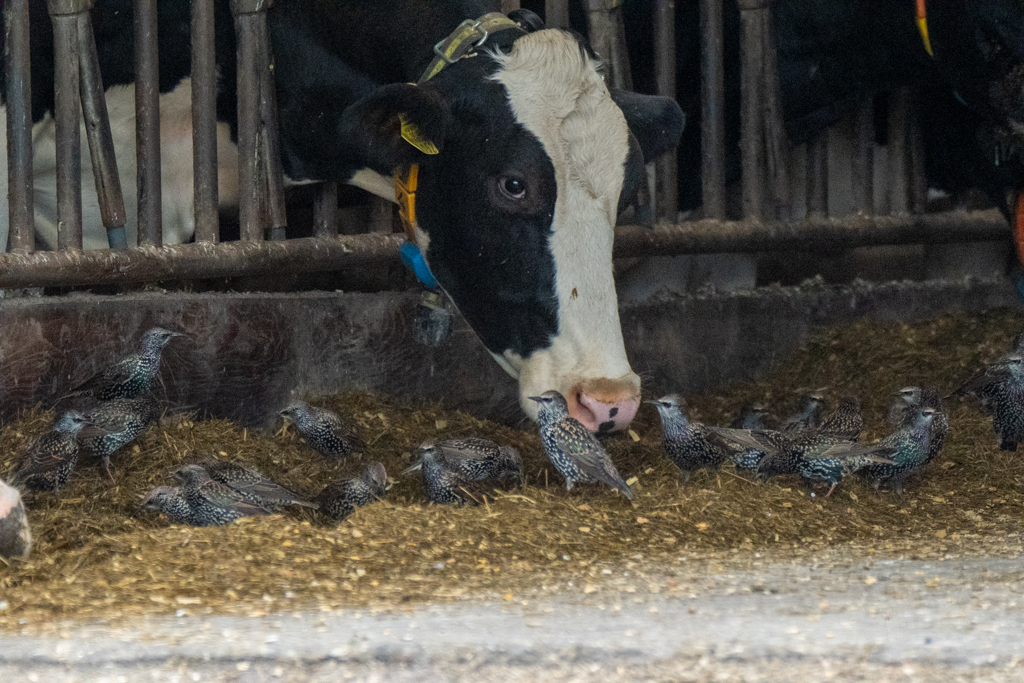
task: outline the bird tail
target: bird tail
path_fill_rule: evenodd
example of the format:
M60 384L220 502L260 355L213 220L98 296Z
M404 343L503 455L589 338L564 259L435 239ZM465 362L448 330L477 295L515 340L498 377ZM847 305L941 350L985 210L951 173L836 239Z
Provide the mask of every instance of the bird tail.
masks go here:
M415 464L407 468L400 473L400 476L404 476L412 472L421 470L422 466L422 461L420 461Z
M610 471L603 471L600 477L606 484L616 489L629 500L634 500L634 494L613 465L609 466Z
M319 503L296 499L289 502L290 506L291 505L308 508L314 510L318 510L320 506Z

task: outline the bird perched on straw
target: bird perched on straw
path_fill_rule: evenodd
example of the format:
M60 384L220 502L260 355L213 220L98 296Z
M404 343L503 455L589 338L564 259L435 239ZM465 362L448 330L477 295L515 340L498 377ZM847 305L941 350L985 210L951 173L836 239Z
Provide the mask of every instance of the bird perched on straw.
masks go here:
M84 416L88 423L79 433L78 440L81 447L86 451L101 458L102 464L109 478L114 481L110 468L110 456L119 449L133 441L144 432L149 425L157 420L159 413L157 403L153 398L144 396L130 399L115 399L102 403L86 412Z
M805 395L803 408L797 413L787 418L778 429L783 433L790 436L798 434L804 431L815 429L819 426L825 409L825 401L820 393L815 392Z
M77 436L87 421L83 415L76 411L67 411L51 430L31 443L21 458L10 483L17 488L39 491L57 491L66 484L77 464L79 451Z
M859 401L855 396L845 396L839 403L836 409L822 419L816 430L820 433L856 442L863 430L864 422Z
M327 409L311 405L302 401L296 401L278 413L294 423L306 442L324 457L330 459L347 458L353 453L361 450L366 446L356 433L345 425L337 414Z
M15 558L28 559L31 548L31 534L24 506L19 491L0 480L0 557L9 560Z
M173 338L185 335L157 327L144 332L137 351L110 365L72 389L67 396L82 395L91 395L102 401L135 398L148 391L159 370L163 349Z
M149 491L143 500L140 508L164 514L174 523L196 526L207 526L206 522L197 518L186 500L180 487L160 486Z
M522 474L522 460L517 450L509 446L500 446L494 442L486 439L471 437L436 442L426 442L421 446L421 450L429 444L436 447L435 456L445 467L455 471L467 481L478 481L490 478L500 481L510 477L520 478ZM403 471L402 476L421 469L421 461Z
M387 485L387 474L383 464L375 461L358 477L337 480L327 485L314 500L319 506L320 512L338 521L344 520L358 508L384 498Z
M465 503L478 504L486 493L484 486L479 482L467 478L457 469L448 466L440 448L432 442L425 442L419 449L421 475L425 491L429 500L438 505L461 505Z
M932 387L917 387L911 386L902 389L895 393L896 397L887 414L887 418L894 427L903 427L913 423L920 408L930 408L935 411L929 430L930 445L926 460L926 464L934 460L941 452L949 427L948 417L945 411L937 390Z
M888 456L892 463L874 463L862 469L862 475L873 483L876 490L883 484L890 486L898 495L902 494L903 484L908 477L921 469L928 461L931 443L931 426L936 414L934 408L922 407L916 413L913 420L905 423L892 434L881 441L878 446L886 449L893 454Z
M730 425L732 429L755 430L763 430L767 428L767 421L770 414L768 410L763 404L753 403L741 409L739 413ZM761 461L766 455L763 450L748 448L744 450L736 450L724 449L727 457L733 462L737 469L756 471Z
M207 459L198 463L207 473L214 482L218 482L236 491L249 502L275 512L283 507L292 505L317 509L319 505L310 502L270 480L257 470L240 465L212 459Z
M993 428L998 438L1001 450L1016 451L1018 442L1024 441L1024 355L1011 353L986 366L976 373L953 392L952 396L969 394L977 396L984 411L992 417Z
M803 454L799 459L797 465L799 472L807 484L813 488L822 483L829 487L825 497L830 496L839 483L848 476L866 467L878 464L893 465L894 461L889 459L894 453L892 449L879 446L873 447L866 451L859 446L842 453L842 447L829 449L833 454L820 454L810 451Z
M600 481L616 489L629 499L633 499L633 493L619 474L605 449L593 434L581 423L569 415L567 401L559 392L552 390L529 399L539 403L538 420L542 444L549 459L565 480L567 490L571 490L575 483L591 483Z
M250 496L212 479L204 468L193 463L178 469L174 474L175 479L179 482L182 495L191 511L191 523L200 526L224 525L243 517L271 514L272 510L267 506L254 502Z
M704 425L688 420L684 412L685 400L677 394L671 394L658 399L644 402L656 406L662 423L663 439L663 450L669 458L684 474L684 481L689 481L691 472L705 468L717 470L726 459L726 451L718 445L707 440L707 430Z

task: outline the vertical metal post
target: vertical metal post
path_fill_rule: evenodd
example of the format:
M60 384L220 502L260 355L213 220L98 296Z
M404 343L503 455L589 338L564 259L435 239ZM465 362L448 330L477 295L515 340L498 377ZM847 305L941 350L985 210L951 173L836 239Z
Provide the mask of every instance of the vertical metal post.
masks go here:
M214 0L192 0L191 38L192 42L192 105L194 176L195 242L217 242L219 238L219 199L217 153L217 129L216 108L217 86L214 22Z
M603 58L609 71L607 80L609 87L629 90L633 88L627 49L625 45L625 33L621 11L621 0L587 0L589 32L591 48Z
M258 35L262 27L265 32L265 16L260 14L267 4L261 0L232 0L231 9L234 15L237 35L237 66L238 128L240 224L241 238L245 240L262 240L267 223L263 203L266 185L266 165L261 158L260 131L261 123L259 59L260 55Z
M6 37L4 46L6 93L9 226L9 244L12 251L30 252L34 251L34 225L32 137L30 56L29 47L29 0L3 0L3 14Z
M90 15L88 11L79 15L80 77L80 95L97 196L103 224L107 231L108 245L111 249L124 249L128 247L125 227L126 213L116 159L94 34Z
M338 182L323 182L316 186L314 192L314 236L319 237L336 237L338 233Z
M374 195L370 197L370 205L371 209L370 218L369 232L380 233L393 233L394 203Z
M764 78L762 82L764 98L764 134L767 175L771 186L774 214L770 218L790 220L792 212L791 185L789 175L789 142L785 127L781 98L781 85L777 65L777 52L770 9L766 8L760 12L762 25Z
M723 16L723 0L701 0L700 11L700 23L702 50L701 95L701 159L703 215L707 218L724 219L726 211L725 190L724 61Z
M85 0L48 0L48 11L51 17L54 35L55 83L56 184L58 228L58 249L82 250L81 154L79 72L79 15L86 10Z
M854 206L857 212L868 215L874 212L873 192L874 120L873 102L869 98L857 111L855 119L855 151L852 167L852 181Z
M138 246L162 246L162 211L159 89L159 60L157 22L157 0L134 0L135 73L136 137L138 209Z
M566 29L570 27L568 0L545 0L545 24L546 28L555 28Z
M918 108L918 98L911 97L908 126L909 168L908 178L910 210L914 213L922 213L926 210L928 185L925 168L925 155L923 135Z
M656 0L655 20L655 69L658 94L675 99L676 95L675 0ZM678 207L677 157L673 152L662 156L657 162L656 185L656 205L658 218L673 222L677 219Z
M808 218L820 218L828 215L828 155L827 132L822 130L810 145L808 155L807 184L807 212Z
M266 13L260 13L262 28L258 31L260 58L257 65L260 71L260 114L261 124L260 135L261 151L266 164L267 194L267 208L269 224L268 233L265 237L271 240L282 240L286 238L287 217L284 194L283 168L281 158L276 89L273 73L273 56L266 24Z
M507 14L512 11L517 10L521 8L521 4L520 0L501 0L500 5L500 11L505 14Z
M889 184L890 192L889 209L890 213L901 213L907 211L908 207L909 157L909 121L911 98L908 88L902 88L894 92L890 99L889 126Z
M767 11L759 0L740 1L741 15L741 130L742 197L743 217L747 220L761 220L764 215L764 143L762 130L764 65L763 24L761 13Z

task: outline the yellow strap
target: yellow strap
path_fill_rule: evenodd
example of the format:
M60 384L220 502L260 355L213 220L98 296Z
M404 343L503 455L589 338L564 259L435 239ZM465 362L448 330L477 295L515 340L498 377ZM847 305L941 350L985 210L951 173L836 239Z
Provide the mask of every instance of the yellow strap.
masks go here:
M394 174L395 197L399 208L399 215L406 233L407 239L414 244L416 243L415 229L416 217L415 197L418 184L418 164L411 164L405 177L401 171L397 169Z
M463 22L445 39L436 46L445 57L435 56L421 77L418 82L422 83L434 77L450 63L456 61L469 53L477 43L485 36L497 31L509 28L519 28L516 23L500 12L494 12L483 15L478 20L468 20Z

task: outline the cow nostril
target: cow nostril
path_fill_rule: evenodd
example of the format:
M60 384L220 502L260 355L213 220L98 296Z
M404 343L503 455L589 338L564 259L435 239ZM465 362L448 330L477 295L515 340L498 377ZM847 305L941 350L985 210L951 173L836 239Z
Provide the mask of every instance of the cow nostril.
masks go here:
M570 415L582 423L585 427L591 431L597 431L600 426L600 420L597 414L586 404L587 398L580 392L574 392L569 403L569 409Z

